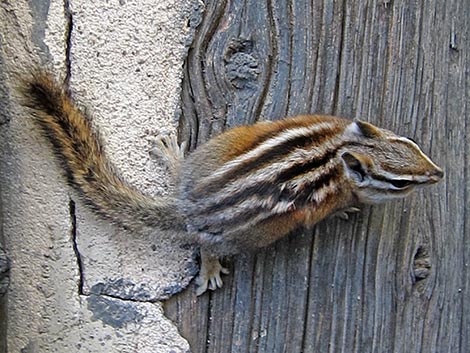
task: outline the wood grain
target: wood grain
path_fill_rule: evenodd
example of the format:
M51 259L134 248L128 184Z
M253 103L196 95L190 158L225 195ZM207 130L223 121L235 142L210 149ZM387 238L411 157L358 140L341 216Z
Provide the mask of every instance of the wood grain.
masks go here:
M209 1L186 64L182 101L181 138L190 141L193 148L226 128L265 119L276 119L301 113L324 113L362 119L415 139L446 172L445 182L420 192L405 200L365 209L348 222L331 218L312 229L301 231L256 254L243 254L227 261L231 270L223 289L196 299L191 289L167 302L166 312L190 343L193 353L255 352L260 353L290 352L470 352L470 346L470 206L469 120L470 84L469 52L470 34L470 5L468 0L375 1L259 0Z

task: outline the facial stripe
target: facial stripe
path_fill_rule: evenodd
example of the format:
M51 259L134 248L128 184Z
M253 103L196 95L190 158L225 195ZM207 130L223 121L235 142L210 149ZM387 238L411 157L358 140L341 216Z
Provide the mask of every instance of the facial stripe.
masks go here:
M399 180L408 181L412 184L424 184L428 183L428 179L417 179L417 178L410 175L396 175L389 173L385 173L384 171L384 175L380 175L375 173L370 174L370 176L374 179L385 183L388 185L394 180Z
M383 194L384 195L395 195L406 194L410 192L411 188L397 189L383 188L377 185L371 184L368 185L368 186L363 189L367 189L367 192L372 195L376 195L381 198Z
M405 137L396 137L394 138L389 138L390 143L391 142L401 142L410 145L419 155L422 158L427 162L434 168L438 170L442 170L427 156L415 142Z

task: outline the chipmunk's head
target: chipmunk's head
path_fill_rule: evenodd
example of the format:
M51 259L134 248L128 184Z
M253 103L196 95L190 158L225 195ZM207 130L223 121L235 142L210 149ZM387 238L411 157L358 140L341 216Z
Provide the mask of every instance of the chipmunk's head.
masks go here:
M339 151L347 177L351 183L354 193L360 202L371 203L376 203L405 196L418 187L436 183L443 178L444 172L426 156L415 142L408 138L398 136L389 131L378 128L366 122L355 121L348 125L344 132L346 141L345 145Z

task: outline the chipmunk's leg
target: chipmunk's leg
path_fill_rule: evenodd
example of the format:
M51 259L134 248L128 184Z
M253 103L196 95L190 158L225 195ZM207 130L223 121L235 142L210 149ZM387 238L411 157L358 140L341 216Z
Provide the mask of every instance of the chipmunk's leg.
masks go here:
M170 172L174 177L178 177L180 168L185 156L185 152L187 147L187 143L185 142L178 146L177 137L174 135L158 135L153 142L153 146L150 152L151 155L163 161Z
M228 274L229 270L221 265L217 256L212 255L210 252L202 248L201 251L201 265L198 277L196 279L196 283L197 287L196 294L198 296L202 295L207 289L214 290L223 286L223 282L221 278L221 274Z
M341 209L340 209L331 215L330 217L338 217L344 220L348 220L349 218L349 214L353 213L357 213L360 212L360 209L356 207L355 207L352 206Z

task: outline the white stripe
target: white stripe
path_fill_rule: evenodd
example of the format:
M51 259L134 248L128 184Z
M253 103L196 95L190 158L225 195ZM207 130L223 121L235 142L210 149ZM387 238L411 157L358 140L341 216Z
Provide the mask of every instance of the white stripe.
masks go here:
M306 184L314 181L319 179L328 174L339 164L339 160L331 159L319 169L312 170L305 174L301 175L294 179L292 179L286 183L286 184L296 192L300 189Z
M439 170L442 169L436 165L421 149L416 143L409 139L405 137L396 137L394 138L389 138L389 141L401 141L409 144L413 147L419 152L420 156L433 166L435 168Z
M244 178L238 179L226 186L209 197L202 200L206 208L221 203L222 200L232 197L244 189L251 187L264 182L274 181L280 173L291 168L297 163L312 161L319 157L312 154L313 150L302 150L293 151L289 157L284 158L276 163L273 163L263 169L257 170L252 174L247 174ZM298 180L288 180L282 185L280 185L281 189L286 188L293 189L297 183L299 187L304 183L311 182L321 177L335 166L335 160L330 160L320 168L312 170L306 174L301 175ZM330 140L333 149L341 140L340 139Z
M251 176L245 179L228 186L210 197L203 200L203 204L199 204L198 211L204 213L204 208L212 207L216 205L220 205L220 209L219 213L227 212L227 220L233 216L237 216L241 212L259 207L272 208L271 213L276 214L280 214L286 212L293 204L293 200L277 201L272 199L272 195L264 195L262 199L255 195L251 198L248 194L247 199L229 207L224 207L224 201L229 199L234 196L245 188L255 185L260 182L267 181L261 177L253 178ZM301 176L296 180L289 180L283 184L279 185L281 190L287 189L292 190L294 194L299 192L298 190L307 183L313 182L331 171L338 162L334 160L330 160L326 165ZM333 189L331 185L325 184L320 189L316 189L309 197L312 201L319 203L329 194L329 190Z
M203 183L209 182L221 177L245 162L260 156L265 152L274 147L297 137L306 136L306 137L313 133L333 128L336 124L328 122L329 123L319 123L309 127L291 128L272 138L271 137L255 148L240 156L226 163L209 176L200 181Z

